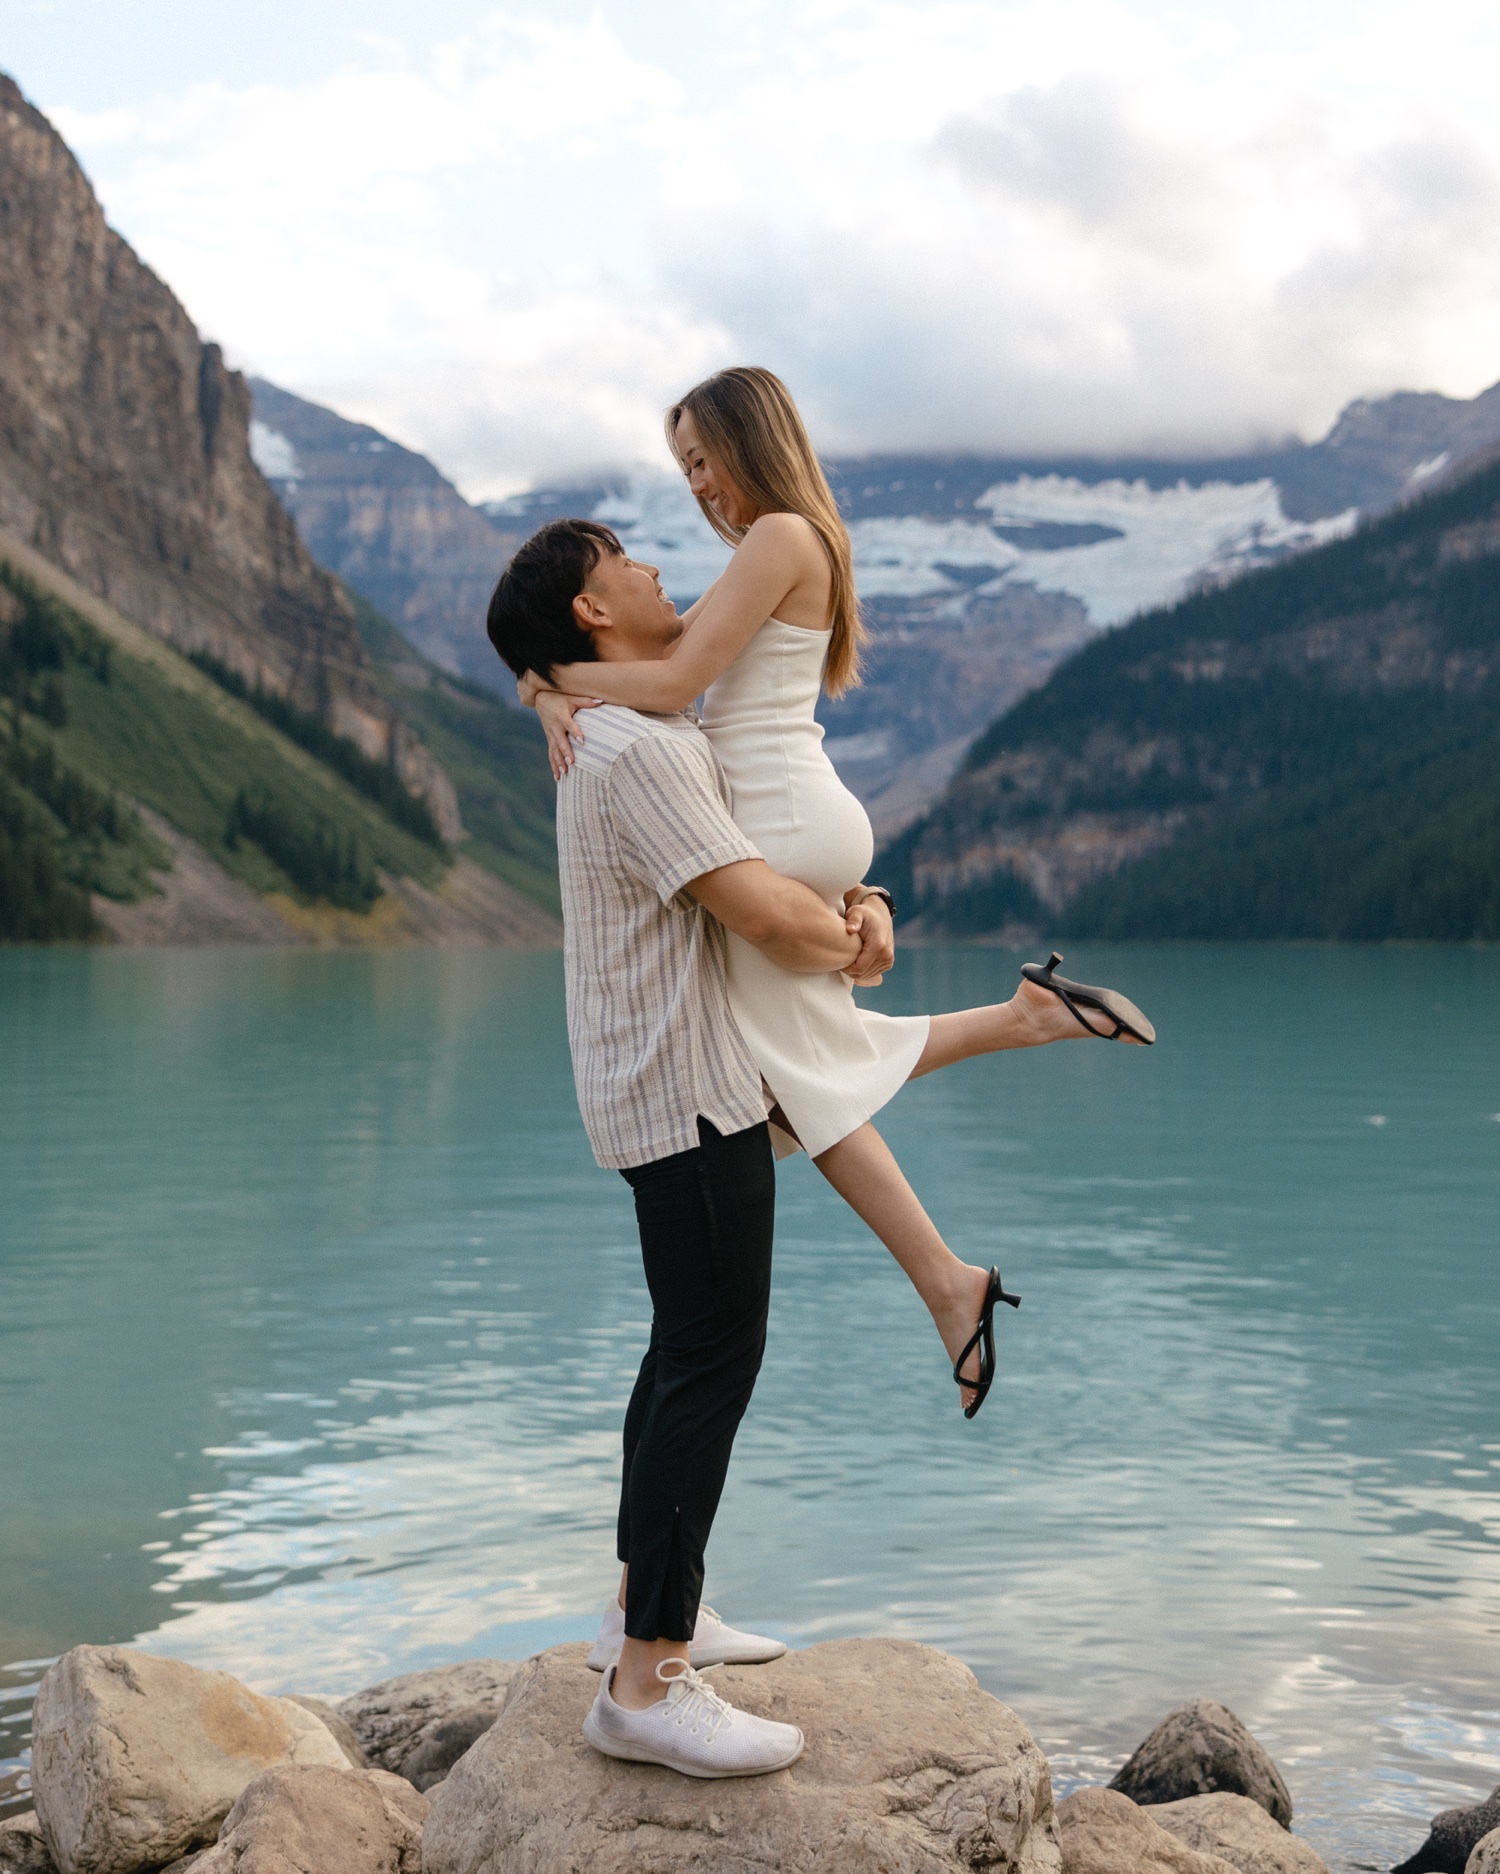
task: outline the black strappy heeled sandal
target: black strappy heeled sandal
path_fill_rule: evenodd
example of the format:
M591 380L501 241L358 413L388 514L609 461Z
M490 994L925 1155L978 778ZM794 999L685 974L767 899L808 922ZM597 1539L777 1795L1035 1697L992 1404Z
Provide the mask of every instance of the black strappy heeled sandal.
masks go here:
M1055 993L1086 1032L1093 1037L1113 1041L1125 1034L1146 1045L1153 1045L1157 1036L1154 1026L1134 1004L1116 991L1083 985L1054 974L1057 965L1063 961L1062 955L1054 951L1045 966L1030 964L1022 966L1021 974L1027 980ZM1115 1023L1113 1030L1106 1034L1087 1021L1080 1011L1080 1006L1099 1010Z
M996 1304L1001 1301L1019 1309L1022 1297L1005 1291L997 1267L992 1267L989 1273L989 1283L977 1328L963 1348L953 1365L953 1376L958 1385L973 1388L974 1396L963 1408L964 1417L971 1420L981 1407L992 1385L997 1370L993 1325L993 1315ZM960 1370L977 1345L980 1349L980 1370L976 1379L967 1379Z

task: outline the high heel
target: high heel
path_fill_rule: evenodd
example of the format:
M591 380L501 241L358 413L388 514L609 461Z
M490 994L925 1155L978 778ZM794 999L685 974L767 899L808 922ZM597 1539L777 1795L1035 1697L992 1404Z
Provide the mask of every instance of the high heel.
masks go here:
M958 1385L973 1388L974 1396L963 1408L964 1417L971 1420L981 1407L992 1385L996 1370L996 1358L993 1328L993 1315L996 1304L1002 1301L1019 1309L1022 1297L1005 1291L997 1267L992 1267L989 1272L988 1287L976 1330L964 1346L953 1365L953 1376ZM966 1379L960 1370L977 1345L980 1350L980 1370L976 1379Z
M1086 986L1055 975L1056 966L1064 960L1061 954L1053 951L1046 965L1026 964L1021 969L1022 978L1055 993L1089 1036L1113 1041L1125 1034L1146 1045L1154 1044L1157 1033L1148 1018L1127 998L1113 990ZM1115 1023L1113 1030L1108 1035L1085 1020L1079 1006L1100 1010Z

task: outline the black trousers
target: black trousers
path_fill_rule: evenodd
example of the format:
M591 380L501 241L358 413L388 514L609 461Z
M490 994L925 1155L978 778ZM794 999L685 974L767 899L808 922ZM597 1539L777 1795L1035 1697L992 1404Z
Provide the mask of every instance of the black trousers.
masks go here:
M622 1173L633 1188L646 1277L653 1305L652 1334L626 1414L617 1553L628 1566L625 1631L633 1639L690 1641L702 1592L705 1548L722 1491L736 1431L749 1402L763 1357L770 1288L775 1186L773 1153L765 1123L726 1137L700 1117L698 1147Z

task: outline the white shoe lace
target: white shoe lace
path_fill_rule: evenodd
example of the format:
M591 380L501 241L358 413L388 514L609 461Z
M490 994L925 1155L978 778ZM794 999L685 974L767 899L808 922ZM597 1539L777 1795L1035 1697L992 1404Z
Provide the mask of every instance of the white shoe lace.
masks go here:
M692 1736L702 1735L706 1743L713 1743L719 1731L734 1717L734 1708L710 1686L700 1671L685 1664L680 1672L668 1674L663 1668L679 1663L676 1659L663 1661L657 1666L655 1676L668 1687L669 1715L678 1727L690 1727Z

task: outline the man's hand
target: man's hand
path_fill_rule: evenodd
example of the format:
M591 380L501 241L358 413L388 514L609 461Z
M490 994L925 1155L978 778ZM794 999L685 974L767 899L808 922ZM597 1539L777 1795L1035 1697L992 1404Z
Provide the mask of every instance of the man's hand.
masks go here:
M857 887L846 894L846 930L861 941L858 957L842 971L859 987L879 987L884 975L893 965L895 952L893 925L890 910L884 899L874 896L861 897Z
M775 873L762 858L734 862L691 881L685 889L728 929L746 940L779 966L795 973L835 972L851 968L864 945L847 927L844 919L806 885Z

